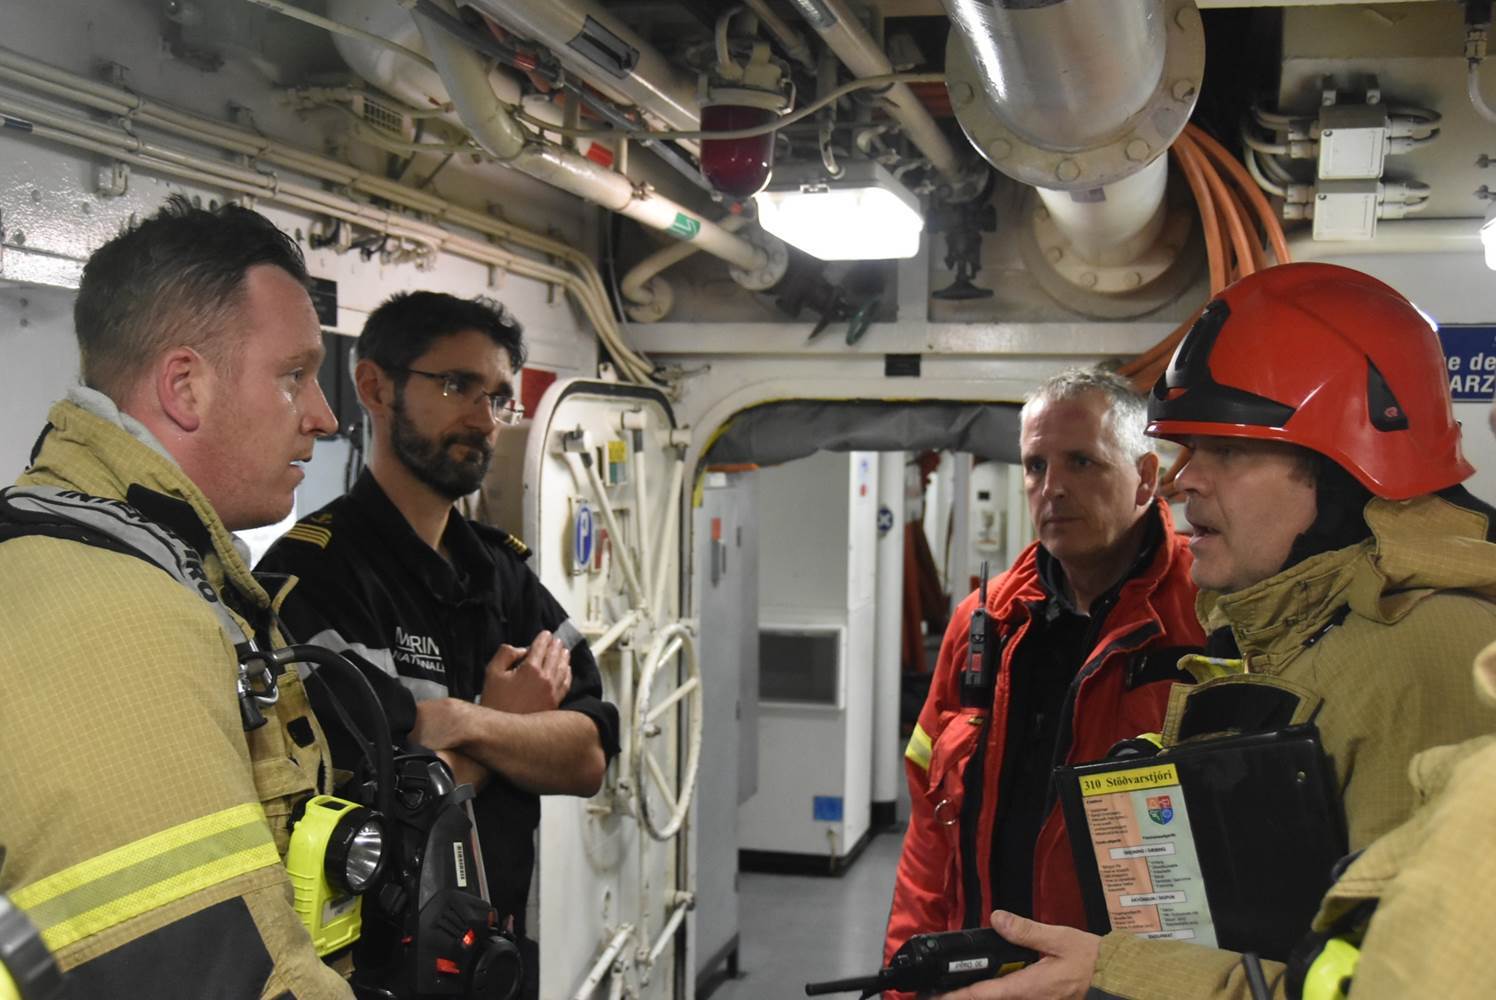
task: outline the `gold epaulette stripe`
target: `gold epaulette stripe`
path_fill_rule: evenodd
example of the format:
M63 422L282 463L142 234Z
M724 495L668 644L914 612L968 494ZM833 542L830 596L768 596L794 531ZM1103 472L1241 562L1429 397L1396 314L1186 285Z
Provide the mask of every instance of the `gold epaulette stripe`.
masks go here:
M315 545L324 549L330 542L332 535L331 530L299 522L286 532L285 537Z

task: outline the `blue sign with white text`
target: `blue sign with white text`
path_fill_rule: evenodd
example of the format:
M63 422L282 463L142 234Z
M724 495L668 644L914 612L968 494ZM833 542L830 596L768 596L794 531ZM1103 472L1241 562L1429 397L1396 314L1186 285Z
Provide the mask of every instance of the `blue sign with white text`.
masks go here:
M1444 352L1452 399L1457 402L1466 401L1490 402L1496 392L1496 325L1440 326L1438 333Z
M574 546L572 552L574 572L579 573L584 572L591 562L595 540L595 526L592 508L584 502L579 504L574 517L572 541Z

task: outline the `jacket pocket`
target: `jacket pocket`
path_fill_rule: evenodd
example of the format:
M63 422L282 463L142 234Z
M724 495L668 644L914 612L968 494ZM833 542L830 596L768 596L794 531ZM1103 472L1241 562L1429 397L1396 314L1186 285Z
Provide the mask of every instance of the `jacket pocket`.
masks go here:
M289 844L289 817L296 803L316 793L316 773L298 764L291 754L285 732L273 716L270 723L249 735L252 760L252 772L257 794L263 807L279 852L283 858Z
M925 796L930 803L935 824L942 828L954 848L957 836L957 825L966 794L964 775L982 733L984 716L969 712L952 712L943 714L938 735L933 742Z

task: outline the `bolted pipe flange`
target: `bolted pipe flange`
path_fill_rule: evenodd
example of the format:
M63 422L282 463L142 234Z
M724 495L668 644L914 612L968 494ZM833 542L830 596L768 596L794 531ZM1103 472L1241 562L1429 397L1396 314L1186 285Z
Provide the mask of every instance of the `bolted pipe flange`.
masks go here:
M1107 141L1086 149L1051 149L1038 144L1006 125L1000 109L993 107L960 30L952 30L947 42L946 75L956 117L969 141L987 161L1007 175L1029 185L1065 190L1092 190L1128 177L1166 151L1187 123L1197 99L1204 68L1205 47L1202 21L1194 0L1164 0L1165 52L1158 84L1144 105ZM957 98L970 92L976 96L963 102Z
M785 243L755 224L751 228L739 232L738 236L764 251L767 259L763 267L752 270L735 267L729 267L729 274L737 284L750 291L761 292L771 289L785 276L789 263L789 252Z
M1177 202L1167 207L1162 227L1153 242L1135 259L1116 265L1090 263L1073 251L1067 238L1036 198L1030 226L1044 259L1053 273L1069 285L1089 291L1112 294L1134 291L1162 277L1174 264L1180 249L1188 239L1193 220L1190 206Z
M1151 313L1177 298L1197 277L1204 259L1203 239L1196 210L1187 187L1176 176L1169 183L1161 226L1149 246L1139 255L1126 263L1106 264L1085 261L1053 222L1043 223L1038 217L1043 206L1036 189L1027 192L1014 220L1025 220L1012 229L1016 250L1031 278L1060 305L1084 316L1107 320L1130 319ZM1095 286L1086 286L1082 274L1095 274Z

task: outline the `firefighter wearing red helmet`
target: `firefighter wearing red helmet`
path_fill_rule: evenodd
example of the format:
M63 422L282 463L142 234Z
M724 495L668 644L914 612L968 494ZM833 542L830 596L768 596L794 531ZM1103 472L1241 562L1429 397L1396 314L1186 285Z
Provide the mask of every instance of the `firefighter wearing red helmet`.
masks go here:
M1305 262L1270 268L1239 280L1207 305L1149 396L1149 432L1191 449L1176 479L1194 535L1192 577L1201 590L1196 608L1222 675L1174 698L1163 738L1188 728L1192 703L1220 705L1223 686L1268 684L1297 697L1299 717L1312 717L1335 773L1351 851L1361 850L1408 818L1416 801L1407 777L1410 758L1429 747L1492 732L1496 715L1469 694L1469 663L1496 635L1496 512L1459 486L1474 471L1462 455L1438 339L1428 320L1404 297L1380 281L1341 266ZM1103 937L996 913L991 923L1006 939L1039 951L1045 960L1018 972L951 995L976 1000L1030 997L1147 1000L1254 997L1240 955L1183 941L1149 940L1116 930ZM1282 970L1264 962L1275 996L1284 995Z
M1177 441L1198 436L1282 442L1320 453L1352 475L1370 493L1389 500L1405 500L1458 485L1474 472L1460 450L1460 429L1453 417L1443 355L1433 325L1407 299L1385 284L1360 272L1330 264L1298 263L1267 269L1230 286L1207 306L1150 394L1148 434Z

